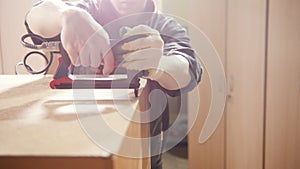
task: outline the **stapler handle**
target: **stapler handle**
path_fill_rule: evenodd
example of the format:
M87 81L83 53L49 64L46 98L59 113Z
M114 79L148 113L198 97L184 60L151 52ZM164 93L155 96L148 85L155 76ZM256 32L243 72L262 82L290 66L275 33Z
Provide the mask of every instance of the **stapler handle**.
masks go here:
M66 51L63 47L62 44L59 44L60 53L61 55L61 59L59 60L59 64L54 76L54 79L58 79L60 78L67 77L69 74L69 67L71 64L70 58L69 57Z

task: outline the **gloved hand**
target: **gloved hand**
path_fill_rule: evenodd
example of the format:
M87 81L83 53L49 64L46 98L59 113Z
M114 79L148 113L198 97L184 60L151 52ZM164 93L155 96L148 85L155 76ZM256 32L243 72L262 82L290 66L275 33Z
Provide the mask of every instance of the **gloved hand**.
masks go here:
M85 66L90 66L96 68L102 63L104 64L103 74L108 74L112 72L114 68L114 57L110 49L109 37L107 33L86 11L76 8L72 9L69 9L63 12L62 19L61 41L63 46L67 52L73 65L78 66L80 65Z
M156 81L163 87L170 90L175 90L187 86L191 79L189 72L189 62L183 56L179 55L173 55L167 56L163 55L163 51L164 43L158 31L153 29L148 26L144 25L140 25L132 28L126 28L123 38L139 34L145 34L149 36L137 39L127 43L125 43L122 47L123 50L132 51L127 54L123 55L125 62L122 66L128 69L141 71L146 69L149 73L148 75L143 77Z
M159 66L160 61L163 55L163 49L164 43L158 31L149 27L145 25L139 25L132 28L124 28L126 33L123 35L123 39L134 35L143 34L148 36L141 38L123 44L122 49L126 51L133 51L122 56L126 62L121 65L130 70L136 70L138 71L147 70L150 74L144 77L147 78L154 79L160 75Z

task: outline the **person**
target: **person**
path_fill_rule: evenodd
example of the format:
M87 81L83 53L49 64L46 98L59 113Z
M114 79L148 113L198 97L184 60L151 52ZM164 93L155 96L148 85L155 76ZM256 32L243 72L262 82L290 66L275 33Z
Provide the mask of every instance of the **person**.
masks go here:
M200 81L202 72L202 68L194 50L191 46L190 39L185 29L173 18L158 12L154 0L81 0L73 2L56 0L42 0L33 5L26 15L25 24L28 32L39 35L49 40L60 40L70 59L73 65L78 65L96 68L103 64L102 74L111 74L116 66L120 65L128 70L145 71L149 72L143 76L150 85L151 90L158 89L171 96L178 96L193 89ZM162 108L163 112L157 116L158 107L162 107L161 96L155 96L154 100L150 101L151 107L156 107L152 111L150 116L156 117L150 123L151 136L157 135L167 128L168 120L168 106ZM152 153L151 162L151 169L157 169L162 168L162 139L151 140L151 151L160 153ZM119 39L142 34L146 35L123 44L122 49L130 51L118 58L112 47L111 39Z

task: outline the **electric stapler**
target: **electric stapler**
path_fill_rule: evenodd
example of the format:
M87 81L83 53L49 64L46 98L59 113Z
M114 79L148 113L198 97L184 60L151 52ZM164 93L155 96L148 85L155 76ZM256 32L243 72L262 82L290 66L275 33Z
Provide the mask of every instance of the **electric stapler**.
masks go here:
M38 52L31 52L26 55L23 61L23 64L29 73L36 74L46 72L50 65L52 61L54 52L61 55L58 59L58 66L53 76L53 79L50 83L50 87L53 89L116 89L114 88L123 89L133 89L136 97L138 96L138 90L140 86L140 77L145 76L149 73L147 71L143 71L139 72L131 70L127 70L118 65L111 75L101 75L103 64L97 69L92 69L88 67L78 66L78 67L71 64L70 58L60 42L61 41L47 41L43 38L39 36L31 34L27 34L22 37L21 41L24 47L38 50L43 49L50 50L51 57L49 62L46 56L42 53ZM38 72L34 72L30 66L26 62L27 58L33 53L37 53L43 56L47 63L46 68L42 71ZM122 50L121 46L125 43L140 38L149 36L145 34L137 34L120 40L112 46L112 50L115 56L120 56L133 51L126 51ZM31 44L25 40L29 37L32 39L38 40L41 42L38 44Z

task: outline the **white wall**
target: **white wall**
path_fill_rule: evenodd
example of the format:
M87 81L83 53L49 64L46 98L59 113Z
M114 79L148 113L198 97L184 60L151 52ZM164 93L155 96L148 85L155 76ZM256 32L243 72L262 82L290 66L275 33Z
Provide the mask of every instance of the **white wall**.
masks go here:
M16 63L22 60L25 54L27 53L28 49L26 49L21 45L20 40L21 36L27 32L24 25L24 18L26 13L32 5L37 0L5 0L7 1L1 0L0 11L0 50L1 50L0 55L1 59L0 60L0 73L9 74L14 74L14 68Z
M181 0L160 0L162 11L165 13L177 16L178 17L188 19L188 5L190 2L191 1Z

